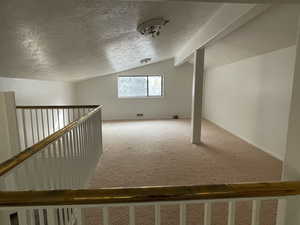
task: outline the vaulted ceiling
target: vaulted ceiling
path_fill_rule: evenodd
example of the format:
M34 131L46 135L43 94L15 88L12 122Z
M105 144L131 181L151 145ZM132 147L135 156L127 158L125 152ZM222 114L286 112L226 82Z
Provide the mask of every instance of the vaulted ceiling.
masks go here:
M95 0L53 0L49 1L31 0L22 1L18 0L1 0L0 5L0 76L4 77L27 78L54 80L75 80L108 74L140 66L140 59L147 57L152 57L152 63L174 57L176 51L197 32L202 25L206 22L221 5L220 3L178 2L151 2L129 1ZM136 30L137 25L147 19L161 16L171 21L163 29L160 36L155 38L140 35Z
M247 58L259 55L283 48L285 48L296 44L296 36L297 36L300 11L300 4L288 4L286 5L274 5L261 15L218 41L212 45L207 47L205 61L206 68L211 68L235 62Z

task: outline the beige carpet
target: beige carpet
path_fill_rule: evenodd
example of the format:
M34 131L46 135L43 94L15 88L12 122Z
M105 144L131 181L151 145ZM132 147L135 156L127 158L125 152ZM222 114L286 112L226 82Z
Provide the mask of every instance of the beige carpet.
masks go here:
M154 185L177 185L210 184L244 182L267 181L279 180L281 172L281 162L220 128L207 121L203 121L203 144L198 146L190 144L190 122L186 120L151 120L147 121L125 121L105 122L103 127L104 153L99 163L94 176L90 183L90 188L147 186ZM161 207L161 225L179 225L179 207L175 205ZM192 204L187 206L187 225L198 225L203 224L203 204ZM262 209L261 225L275 225L276 202L272 201L263 201ZM154 225L154 207L136 207L136 225ZM243 201L238 203L236 214L236 225L242 225L250 224L251 212L251 203ZM128 208L119 207L110 209L110 225L128 225ZM217 203L213 205L213 225L222 225L227 223L227 203ZM86 214L89 225L101 225L101 209L89 209Z

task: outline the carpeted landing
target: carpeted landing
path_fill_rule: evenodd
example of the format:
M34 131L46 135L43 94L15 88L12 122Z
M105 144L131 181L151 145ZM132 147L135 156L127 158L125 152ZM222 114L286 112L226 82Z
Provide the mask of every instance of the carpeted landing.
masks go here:
M192 145L190 141L191 131L190 120L178 120L118 121L104 123L103 130L104 152L93 177L90 183L90 188L121 187L176 185L192 185L248 182L271 181L279 180L281 173L281 162L273 157L209 122L203 120L202 135L203 145ZM179 225L179 205L163 205L161 209L161 225ZM262 202L261 215L261 225L275 225L277 202L268 200ZM251 224L251 201L239 201L236 207L236 225L246 225ZM128 207L109 208L109 225L129 225L129 218ZM187 204L187 225L203 225L204 209L202 204ZM136 225L154 225L154 206L137 206L136 211ZM214 203L212 207L212 225L223 225L227 224L228 207L226 203ZM93 208L86 211L87 225L102 225L101 208Z

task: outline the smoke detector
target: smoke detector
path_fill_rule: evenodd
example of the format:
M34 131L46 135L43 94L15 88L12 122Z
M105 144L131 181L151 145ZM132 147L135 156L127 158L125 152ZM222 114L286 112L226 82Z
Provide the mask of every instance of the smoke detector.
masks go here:
M141 64L145 64L151 61L151 58L143 58L145 59L141 59L140 62Z
M168 22L169 24L169 20L166 20L162 18L155 18L148 20L142 23L137 27L137 31L143 35L152 35L152 37L159 36L160 32L160 31L164 25L165 26Z

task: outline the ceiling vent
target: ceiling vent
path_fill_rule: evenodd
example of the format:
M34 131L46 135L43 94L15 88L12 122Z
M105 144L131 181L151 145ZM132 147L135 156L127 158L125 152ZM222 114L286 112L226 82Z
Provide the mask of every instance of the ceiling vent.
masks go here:
M169 20L166 20L162 18L153 18L155 19L151 19L144 22L139 25L138 24L137 31L143 35L152 35L152 37L159 36L160 32L160 31L164 25L165 26L168 22L169 24Z

